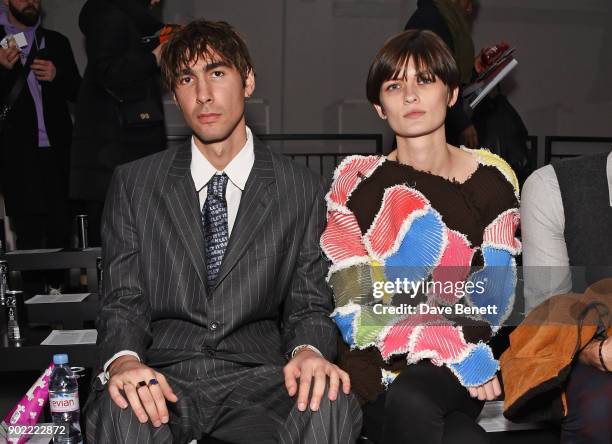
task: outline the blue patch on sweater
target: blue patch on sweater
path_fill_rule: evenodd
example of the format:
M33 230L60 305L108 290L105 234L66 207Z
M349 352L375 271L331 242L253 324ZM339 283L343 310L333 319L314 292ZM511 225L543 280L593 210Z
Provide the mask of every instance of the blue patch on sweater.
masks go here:
M342 337L345 342L350 346L354 346L354 320L358 312L351 312L353 313L343 314L337 313L332 316L333 321L335 322L340 331Z
M483 384L492 378L499 369L499 364L495 359L489 347L483 343L479 343L465 359L458 363L449 365L459 376L462 381L462 385L469 387L478 386Z
M437 211L431 208L424 215L414 220L404 237L397 252L385 259L385 275L388 281L393 281L398 278L402 280L405 278L415 283L426 279L431 273L440 258L444 236L444 226Z
M485 267L481 270L476 272L470 276L469 281L473 282L475 287L470 296L473 305L479 307L495 306L497 313L488 313L482 316L494 326L500 326L504 320L505 313L511 303L515 290L516 283L515 270L511 253L505 250L491 247L486 247L482 249ZM479 287L484 288L484 292L480 293Z

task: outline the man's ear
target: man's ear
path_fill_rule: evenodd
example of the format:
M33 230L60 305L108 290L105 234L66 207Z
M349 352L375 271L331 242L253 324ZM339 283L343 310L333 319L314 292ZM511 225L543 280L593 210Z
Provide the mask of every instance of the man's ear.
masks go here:
M173 100L178 109L181 110L181 108L176 96L176 94L177 93L173 92Z
M374 104L373 106L377 113L381 119L386 120L387 118L387 116L382 105L378 104Z
M255 77L254 73L252 69L250 69L245 80L244 97L247 98L247 99L251 97L255 89Z
M448 95L448 107L452 107L457 101L458 97L459 89L460 88L456 87L452 90L453 91L449 90Z

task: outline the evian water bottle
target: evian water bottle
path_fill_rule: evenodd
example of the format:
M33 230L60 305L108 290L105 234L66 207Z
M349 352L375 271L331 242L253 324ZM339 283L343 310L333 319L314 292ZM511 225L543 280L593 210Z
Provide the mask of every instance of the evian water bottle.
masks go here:
M77 380L68 364L68 354L54 354L53 361L55 366L52 372L49 383L49 397L50 407L53 425L58 427L58 433L54 434L54 444L77 444L82 443L81 427L79 422L80 410L78 394L78 385Z

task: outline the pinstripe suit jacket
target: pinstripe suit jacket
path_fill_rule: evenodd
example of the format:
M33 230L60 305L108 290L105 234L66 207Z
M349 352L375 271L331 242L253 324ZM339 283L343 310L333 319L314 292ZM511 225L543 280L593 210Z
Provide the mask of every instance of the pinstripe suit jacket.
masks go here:
M164 151L117 168L109 190L102 225L104 279L98 323L99 367L118 351L133 350L151 366L162 366L202 356L254 365L267 363L282 365L293 348L302 344L310 344L318 348L328 360L334 360L336 347L336 330L328 316L332 308L331 292L324 279L328 268L320 250L319 241L325 224L324 181L312 172L255 141L255 162L243 192L236 220L215 286L206 289L205 252L198 198L190 172L191 153L189 145Z

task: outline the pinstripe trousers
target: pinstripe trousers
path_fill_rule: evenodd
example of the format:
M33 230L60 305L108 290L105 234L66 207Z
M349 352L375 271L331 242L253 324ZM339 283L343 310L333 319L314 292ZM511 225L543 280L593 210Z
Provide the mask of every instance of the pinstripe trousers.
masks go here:
M354 443L358 437L361 429L361 409L355 397L341 393L336 401L329 401L325 392L318 412L297 410L295 397L289 397L285 388L282 366L268 364L253 366L216 359L197 358L157 370L164 374L180 400L175 404L167 402L170 413L170 423L155 429L150 422L141 425L129 406L123 411L111 399L106 388L97 378L85 409L87 443L184 443L207 436L231 443Z

